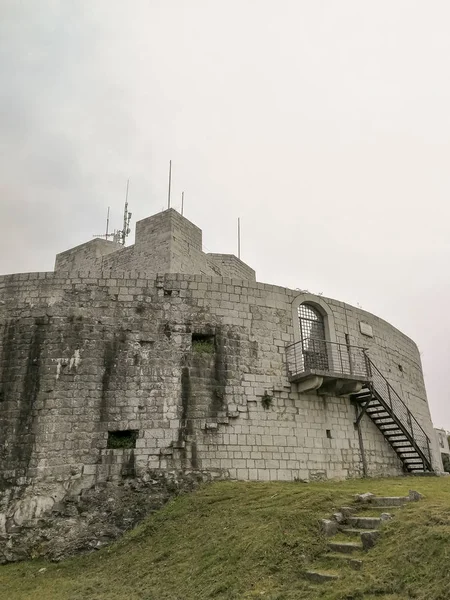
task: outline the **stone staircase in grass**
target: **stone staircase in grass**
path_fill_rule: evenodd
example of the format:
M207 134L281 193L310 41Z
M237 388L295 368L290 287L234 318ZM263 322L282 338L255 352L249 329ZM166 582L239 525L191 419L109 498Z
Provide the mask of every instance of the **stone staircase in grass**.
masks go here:
M361 494L357 496L352 506L341 507L330 519L321 519L321 526L323 534L330 539L327 545L327 551L320 557L304 572L304 576L311 581L317 583L332 582L339 578L339 571L344 565L359 571L363 567L365 553L373 547L380 535L383 523L393 518L392 512L410 502L418 501L423 496L412 489L406 497L379 497L369 493Z

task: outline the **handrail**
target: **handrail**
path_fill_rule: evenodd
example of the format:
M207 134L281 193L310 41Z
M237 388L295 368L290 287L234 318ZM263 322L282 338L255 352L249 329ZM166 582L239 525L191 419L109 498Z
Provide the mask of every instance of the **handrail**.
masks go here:
M364 348L343 343L310 337L301 340L286 346L288 376L294 377L311 372L319 372L354 377L360 380L369 381L370 373L366 353Z
M365 385L378 395L384 405L390 409L392 415L427 463L432 470L430 439L408 407L386 378L369 357L366 348L358 346L311 337L286 345L286 364L289 377L291 381L297 380L301 377L313 374L337 376L341 375L365 382Z
M393 387L369 357L367 357L370 366L372 377L372 385L374 389L383 400L391 409L394 416L402 425L406 431L417 444L428 461L431 469L431 457L430 440L428 436L408 407Z
M286 350L287 350L292 347L302 343L303 341L306 342L310 340L314 342L321 342L323 343L337 345L349 347L363 351L367 351L367 347L360 346L354 345L349 346L348 344L341 342L334 342L327 340L322 339L320 338L310 337L303 340L302 340L288 344L285 346Z

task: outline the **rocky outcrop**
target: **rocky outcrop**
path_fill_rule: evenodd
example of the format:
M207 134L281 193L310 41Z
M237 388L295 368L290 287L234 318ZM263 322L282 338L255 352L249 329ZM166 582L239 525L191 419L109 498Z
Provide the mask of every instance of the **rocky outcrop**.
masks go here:
M0 551L0 563L4 563L41 557L57 561L75 554L95 551L117 539L126 531L134 527L147 516L164 505L168 500L181 493L194 490L201 482L210 480L210 474L198 472L186 474L175 472L160 472L154 471L141 478L125 479L120 482L105 482L99 483L89 489L57 499L43 494L36 496L36 489L32 488L17 490L18 499L9 502L10 510L1 518Z

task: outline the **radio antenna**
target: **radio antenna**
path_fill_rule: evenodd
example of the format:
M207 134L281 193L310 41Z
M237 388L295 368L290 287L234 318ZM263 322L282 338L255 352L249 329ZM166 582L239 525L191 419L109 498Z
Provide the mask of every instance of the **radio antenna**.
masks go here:
M129 177L127 181L125 204L124 206L123 229L116 232L116 237L117 241L123 245L125 245L126 239L130 233L130 226L129 228L132 213L128 211L128 203L129 181Z
M238 224L237 222L238 230L238 258L240 259L241 242L240 225L240 218L238 218Z
M171 164L172 162L170 159L169 164L169 173L168 192L168 209L170 208L171 204L171 176L172 168Z
M106 233L104 234L100 234L92 236L95 238L103 238L108 241L109 237L114 238L115 233L109 233L110 212L110 207L108 206L107 212L106 225Z

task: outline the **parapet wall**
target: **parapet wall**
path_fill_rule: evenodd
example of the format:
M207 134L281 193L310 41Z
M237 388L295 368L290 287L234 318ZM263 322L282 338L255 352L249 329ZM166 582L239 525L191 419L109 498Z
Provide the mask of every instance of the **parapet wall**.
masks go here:
M255 271L233 255L221 254L207 254L202 251L202 231L172 208L140 221L136 223L136 244L125 248L119 244L100 239L96 239L59 254L56 256L55 271L67 271L72 273L81 270L99 273L110 270L119 271L141 271L147 274L168 273L187 273L255 280Z
M55 271L65 271L69 272L86 271L100 267L102 262L102 258L110 254L123 250L123 248L120 244L98 238L97 238L61 253L57 255L55 263Z

